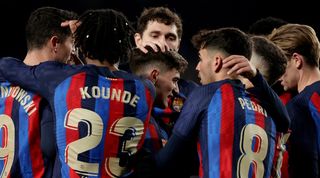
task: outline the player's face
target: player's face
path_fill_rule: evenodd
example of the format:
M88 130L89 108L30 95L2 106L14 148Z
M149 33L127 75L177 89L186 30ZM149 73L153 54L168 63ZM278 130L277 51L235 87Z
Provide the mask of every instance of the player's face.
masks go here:
M287 64L285 73L284 74L281 78L281 84L283 87L285 91L293 89L293 90L297 90L297 86L299 79L299 74L298 70L295 65L295 63L293 59L290 59Z
M58 43L57 48L58 48L57 51L55 59L56 59L61 62L65 63L70 60L72 47L73 43L72 37L68 37L64 42Z
M137 46L142 45L142 46L146 46L150 42L163 45L166 44L169 48L173 50L178 51L180 43L180 39L178 37L177 28L175 24L167 25L163 23L160 23L156 21L149 21L144 32L143 32L142 36L140 40L136 40Z
M209 55L207 50L206 49L203 49L199 50L199 61L196 67L196 69L198 72L198 76L200 79L200 83L204 85L210 83L214 81L213 76L214 75L211 67L212 65L212 61Z
M175 92L179 92L178 89L178 81L180 78L180 74L176 69L172 69L165 72L161 72L159 75L155 84L156 90L157 95L156 96L155 106L162 108L164 108L168 107L168 97L172 96L173 94L173 90L177 91Z

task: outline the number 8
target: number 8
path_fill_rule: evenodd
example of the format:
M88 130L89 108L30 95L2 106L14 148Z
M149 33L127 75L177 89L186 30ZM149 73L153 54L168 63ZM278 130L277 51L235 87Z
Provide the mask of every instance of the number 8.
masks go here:
M264 167L263 162L266 157L268 148L268 138L266 133L265 130L257 125L251 124L247 124L249 125L244 126L241 132L240 145L240 150L242 154L239 159L238 161L237 172L237 177L239 178L248 177L249 173L250 165L253 164L254 169L253 167L255 174L256 172L256 178L263 178L264 172ZM252 150L252 143L255 139L256 141L257 147L256 151Z

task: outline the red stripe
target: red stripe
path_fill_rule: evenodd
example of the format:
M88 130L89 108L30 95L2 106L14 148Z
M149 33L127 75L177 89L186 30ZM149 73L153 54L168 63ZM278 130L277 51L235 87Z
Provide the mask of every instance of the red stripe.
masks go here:
M255 124L261 127L261 128L265 129L265 121L266 121L265 117L261 112L261 108L259 111L259 107L261 107L262 107L257 99L253 97L250 97L252 103L252 109L254 110L255 116ZM258 153L261 147L261 139L255 138L253 144L254 142L253 148L254 146L253 151ZM255 164L251 164L252 168L253 168L252 177L255 178L257 175L257 168Z
M34 104L38 111L34 112L29 116L28 135L29 143L30 147L30 151L32 166L33 176L36 178L42 178L45 170L44 165L43 157L41 149L41 141L40 137L41 135L40 126L39 109L40 105L41 97L37 95L35 95L33 99ZM31 156L33 155L39 155L37 156Z
M258 104L259 104L260 107L262 107L259 102L256 98L251 97L250 99L252 100L250 101L254 103L256 108L252 108L255 110L255 122L257 123L254 123L264 129L265 127L265 117L261 112L257 112L259 111L257 103Z
M316 109L317 109L318 113L320 113L320 97L318 93L314 93L311 98L311 100Z
M11 119L12 117L12 112L13 102L14 100L11 96L11 92L10 92L9 96L10 94L9 98L8 96L5 102L5 107L4 114L8 115Z
M66 100L67 106L68 111L75 108L81 108L81 95L79 91L79 88L83 87L85 84L86 78L86 74L84 73L80 73L78 74L73 76L70 83L70 87L68 91ZM66 143L67 145L72 142L79 139L79 134L78 130L66 129ZM68 169L70 170L69 175L70 173L70 178L78 178L80 177L72 168Z
M222 105L221 120L220 141L220 177L232 177L232 166L233 152L234 130L234 107L235 109L234 94L232 88L229 83L221 86L222 98L221 97Z
M104 158L108 158L103 160L103 164L101 165L102 173L101 177L112 177L106 173L105 167L111 174L111 172L108 165L105 165L107 160L110 157L117 157L119 144L119 137L120 136L109 133L113 130L111 127L115 122L117 120L123 117L124 115L124 104L121 102L116 101L118 100L111 100L110 98L109 108L109 118L107 126L104 148ZM111 81L110 90L110 97L113 89L124 91L124 88L123 79L116 79L118 80L113 80Z
M202 158L203 154L202 156L201 146L199 140L197 142L197 149L199 160L199 177L202 178L203 176L203 156Z
M280 98L283 104L286 105L293 97L294 96L293 93L289 92L290 91L285 91L284 93L280 94L279 98Z
M283 154L282 166L281 167L281 177L284 178L289 178L289 169L288 162L289 158L288 151L285 151Z

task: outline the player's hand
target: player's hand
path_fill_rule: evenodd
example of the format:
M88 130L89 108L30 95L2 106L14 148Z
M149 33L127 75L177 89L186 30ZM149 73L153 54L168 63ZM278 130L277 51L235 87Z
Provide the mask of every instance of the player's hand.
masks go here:
M158 42L154 42L148 41L146 42L145 42L141 45L136 46L142 51L145 53L149 52L148 51L148 49L146 49L146 46L150 46L153 50L153 51L158 52L160 48L160 51L164 52L171 49L169 47L167 44L165 44Z
M228 75L232 75L236 74L237 75L241 75L249 79L255 77L257 73L257 69L252 65L246 57L239 55L232 55L224 59L223 60L223 67L225 68L229 68L228 72L227 73Z
M69 27L72 33L74 33L79 25L80 25L81 22L77 20L68 20L66 21L65 21L61 23L61 27Z

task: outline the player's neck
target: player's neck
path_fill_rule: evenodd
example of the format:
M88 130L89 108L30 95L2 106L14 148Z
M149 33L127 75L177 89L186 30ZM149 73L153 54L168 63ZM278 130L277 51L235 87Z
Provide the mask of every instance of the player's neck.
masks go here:
M23 62L27 65L31 66L40 64L41 62L50 61L48 60L53 60L53 57L49 56L47 51L39 49L35 49L28 51L28 52Z
M115 65L112 65L106 61L100 62L99 60L95 60L87 58L86 59L86 63L89 64L94 65L100 67L105 67L112 71L114 71L118 70L116 63Z
M320 72L317 66L313 68L308 68L308 70L304 70L300 72L300 76L301 76L299 80L298 87L298 92L300 93L306 87L318 81L320 81Z

